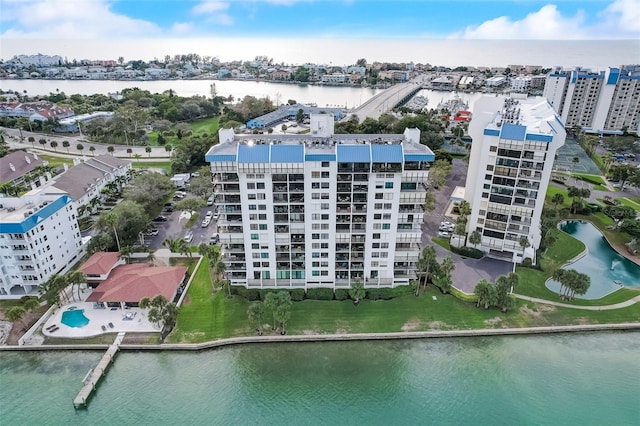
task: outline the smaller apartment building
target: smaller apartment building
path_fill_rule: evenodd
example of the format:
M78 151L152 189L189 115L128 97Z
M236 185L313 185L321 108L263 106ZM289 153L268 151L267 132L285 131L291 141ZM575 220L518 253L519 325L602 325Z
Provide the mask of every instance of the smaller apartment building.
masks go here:
M82 247L81 236L78 226L76 210L71 197L65 194L44 194L41 189L36 189L19 198L13 197L0 198L0 298L18 298L27 294L37 294L37 288L54 274L66 272L78 259Z

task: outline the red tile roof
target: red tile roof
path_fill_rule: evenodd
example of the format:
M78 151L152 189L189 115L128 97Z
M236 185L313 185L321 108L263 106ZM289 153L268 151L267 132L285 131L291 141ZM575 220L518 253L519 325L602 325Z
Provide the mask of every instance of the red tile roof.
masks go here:
M90 302L120 302L137 303L144 297L152 298L160 294L170 301L173 299L186 274L187 268L183 266L155 266L145 263L136 264L120 265L111 272L108 278L99 285L86 300Z
M120 257L119 253L115 252L96 252L78 269L87 275L103 275L108 273L118 261Z

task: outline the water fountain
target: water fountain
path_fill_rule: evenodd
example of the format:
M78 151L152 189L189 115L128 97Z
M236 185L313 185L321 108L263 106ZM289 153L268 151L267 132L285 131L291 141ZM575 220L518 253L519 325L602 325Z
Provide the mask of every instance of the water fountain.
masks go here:
M614 268L621 262L618 260L612 260L611 267L610 269L612 270L616 269Z

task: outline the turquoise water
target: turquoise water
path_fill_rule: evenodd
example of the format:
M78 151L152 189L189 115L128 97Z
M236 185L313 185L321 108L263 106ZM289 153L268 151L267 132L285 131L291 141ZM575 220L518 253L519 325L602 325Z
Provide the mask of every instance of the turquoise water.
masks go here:
M333 425L494 424L517 425L595 424L632 425L640 418L640 332L453 339L432 339L404 341L297 343L240 346L201 352L121 352L92 399L87 410L74 411L72 402L88 369L94 366L102 354L96 352L0 353L0 406L2 423L52 425L75 424L98 424L182 425L191 424L237 425Z
M586 294L578 297L586 299L598 299L622 287L614 282L619 281L625 286L640 286L640 267L617 253L609 244L598 229L592 224L587 222L583 223L576 221L568 221L561 229L584 243L588 250L588 254L574 263L567 265L564 269L574 269L591 277L591 284ZM548 288L555 292L559 291L561 285L553 280L548 280L546 284Z
M84 314L84 309L76 309L74 310L68 310L62 313L61 322L66 325L70 327L76 328L80 328L85 326L89 324L89 320Z

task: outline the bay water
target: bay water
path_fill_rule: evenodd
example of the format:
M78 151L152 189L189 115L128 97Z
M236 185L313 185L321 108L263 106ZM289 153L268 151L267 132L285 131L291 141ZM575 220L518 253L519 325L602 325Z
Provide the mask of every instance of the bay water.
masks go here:
M121 352L85 410L74 410L72 402L88 369L94 366L101 356L99 352L0 352L0 418L3 424L37 424L41 425L102 424L172 425L195 424L234 425L276 424L334 425L491 424L527 425L532 424L594 424L633 425L640 419L640 332L617 332L528 336L431 339L400 341L253 344L199 352Z

